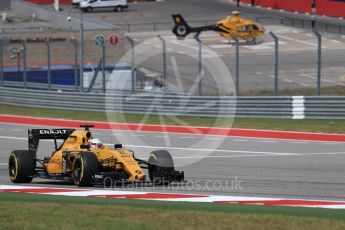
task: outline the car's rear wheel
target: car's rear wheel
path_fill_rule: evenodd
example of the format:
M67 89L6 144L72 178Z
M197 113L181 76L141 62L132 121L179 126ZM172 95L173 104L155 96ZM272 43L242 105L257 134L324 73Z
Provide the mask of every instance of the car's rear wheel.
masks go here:
M122 12L123 11L123 7L121 6L116 6L114 10L114 11L118 12Z
M87 12L92 12L93 10L93 8L91 7L87 7Z
M159 185L168 184L171 182L169 178L169 175L173 175L174 173L174 163L171 155L168 151L164 150L159 150L151 152L151 153L148 160L148 167L149 177L152 183L155 184Z
M34 175L35 167L35 160L30 152L31 151L23 150L18 150L14 151L10 154L8 166L9 170L9 174L10 180L14 183L30 183L32 180Z
M79 156L75 158L73 165L72 172L72 177L73 181L77 186L82 187L91 186L92 184L93 176L94 176L98 169L98 160L95 154L91 152L81 152Z

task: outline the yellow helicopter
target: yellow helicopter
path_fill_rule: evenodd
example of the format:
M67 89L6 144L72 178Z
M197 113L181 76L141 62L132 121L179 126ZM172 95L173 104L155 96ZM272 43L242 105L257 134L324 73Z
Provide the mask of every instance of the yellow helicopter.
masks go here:
M184 39L188 34L192 33L199 34L204 31L214 31L229 41L233 41L235 36L239 40L243 40L250 44L258 44L263 42L265 35L265 31L264 27L260 24L253 21L253 20L241 18L239 11L233 11L231 15L217 22L216 24L198 27L190 27L181 15L177 14L172 16L174 20L175 25L172 31L177 37L179 39Z

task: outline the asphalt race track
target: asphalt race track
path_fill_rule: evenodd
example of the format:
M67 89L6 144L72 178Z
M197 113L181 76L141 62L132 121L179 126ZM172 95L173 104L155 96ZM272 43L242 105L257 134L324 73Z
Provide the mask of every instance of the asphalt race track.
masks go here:
M345 143L335 142L303 141L268 139L240 138L166 133L119 131L113 132L109 130L94 130L93 135L101 138L104 143L117 143L121 141L126 146L136 152L136 157L145 159L152 150L159 149L166 149L170 151L179 170L184 170L187 182L179 185L175 184L164 187L153 187L149 184L145 185L127 185L123 188L115 188L119 190L174 192L180 192L198 194L229 195L241 195L267 197L296 198L331 200L345 200L345 187L344 168L345 154L344 149ZM0 123L0 184L12 184L8 178L7 165L8 156L12 150L27 149L27 129L40 126L17 125L4 123ZM34 179L32 186L57 186L75 188L72 184L40 179ZM49 141L41 141L38 157L50 156L53 149L53 143Z

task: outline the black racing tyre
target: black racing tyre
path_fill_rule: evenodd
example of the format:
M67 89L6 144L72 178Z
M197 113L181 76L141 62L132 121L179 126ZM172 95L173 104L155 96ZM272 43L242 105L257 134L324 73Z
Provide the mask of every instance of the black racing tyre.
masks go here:
M91 186L92 184L93 177L97 171L98 169L98 160L95 154L91 152L81 152L79 156L75 158L73 165L72 172L72 177L73 181L77 186L82 187Z
M29 183L32 181L35 171L35 160L30 152L31 151L23 150L17 150L15 151L14 151L10 154L8 166L9 170L9 174L10 180L14 183Z
M116 6L114 10L116 12L122 12L123 11L123 7L121 6Z
M158 150L151 152L151 153L148 160L148 169L149 177L152 183L159 185L166 184L170 183L169 179L162 176L157 176L157 174L163 175L166 174L170 175L174 173L174 163L171 155L168 151L164 150Z

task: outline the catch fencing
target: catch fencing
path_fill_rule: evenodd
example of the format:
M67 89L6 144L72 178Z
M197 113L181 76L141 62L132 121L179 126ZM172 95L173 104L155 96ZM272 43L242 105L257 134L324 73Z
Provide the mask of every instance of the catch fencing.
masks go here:
M80 74L80 43L78 39L78 32L65 32L64 37L58 37L59 31L47 38L39 34L33 35L29 33L22 38L16 33L0 39L0 86L49 89L68 89L78 91L105 91L115 71L124 71L128 79L126 89L133 91L154 88L172 93L185 93L189 90L179 91L173 87L177 80L173 60L176 60L178 69L186 72L180 76L185 86L194 82L198 83L199 88L194 94L199 95L233 95L240 96L263 95L291 95L285 90L294 89L307 89L309 95L331 95L335 92L332 87L343 87L343 61L345 57L345 43L338 37L324 39L323 35L316 31L312 33L293 33L293 38L271 32L266 37L264 45L249 46L240 41L236 41L229 45L219 44L215 45L210 43L207 37L201 36L181 45L191 47L191 53L174 51L171 47L177 42L166 36L154 36L148 37L144 40L118 33L119 38L117 46L112 46L106 42L103 49L95 44L94 37L101 32L106 38L115 32L105 31L90 30L84 32L84 51L83 74ZM232 76L235 87L234 91L222 92L214 86L211 79L206 76L203 80L196 77L213 57L221 59L227 67ZM136 47L146 42L153 42L151 50L157 50L156 55L141 63L136 60L137 52ZM224 46L215 56L203 48L207 47L211 49L217 46ZM115 84L119 82L114 79L112 89L122 90ZM308 53L298 51L308 45ZM31 36L42 37L42 40L32 40ZM122 59L126 55L131 58ZM331 45L325 45L326 41Z

